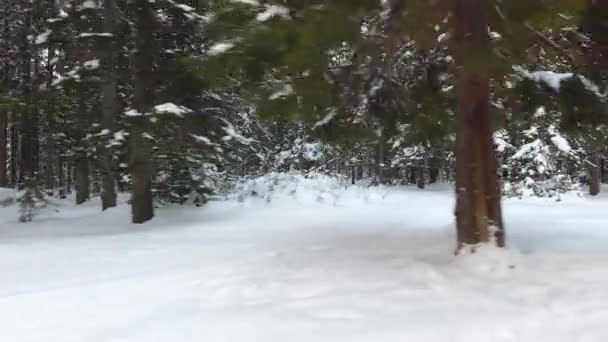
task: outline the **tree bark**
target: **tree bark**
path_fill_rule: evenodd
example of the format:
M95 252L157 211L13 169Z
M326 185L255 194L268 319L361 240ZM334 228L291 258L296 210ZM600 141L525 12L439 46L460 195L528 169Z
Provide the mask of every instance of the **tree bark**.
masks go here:
M79 205L85 202L90 199L90 180L89 176L90 172L89 162L87 158L80 158L76 160L75 164L76 190L76 204Z
M18 153L19 139L19 135L17 127L17 121L15 113L11 113L11 122L9 130L10 138L10 152L8 166L9 164L9 182L10 186L14 188L17 187L18 179L18 159L19 151Z
M601 161L599 156L596 152L592 155L591 164L589 166L590 188L589 192L591 196L595 196L599 194L601 190Z
M8 187L8 172L7 168L8 154L8 113L5 111L0 111L0 187Z
M90 199L90 168L88 155L86 150L78 150L75 162L76 202L77 205L82 204ZM85 143L84 142L85 133L87 130L89 122L88 120L89 114L84 98L80 98L80 107L78 120L77 124L79 129L79 140L82 147Z
M455 23L454 32L454 42L460 70L459 80L460 88L459 108L457 116L456 133L456 217L458 244L459 250L466 246L473 247L481 243L492 242L501 247L505 245L500 199L500 192L497 171L497 161L495 153L489 111L489 70L490 47L488 33L488 15L490 8L489 1L469 0L452 0Z
M377 181L378 184L385 184L384 165L385 159L384 146L385 142L384 135L384 131L382 127L379 130L377 146L376 147L376 151L375 166Z
M135 76L135 88L134 101L135 109L143 115L134 119L133 127L130 137L129 166L132 179L132 223L144 223L154 217L154 213L152 189L153 167L151 147L148 141L142 135L147 127L145 115L153 110L154 88L154 56L155 52L154 33L156 28L155 17L152 7L147 0L134 0L134 4L136 35L136 50L134 58Z
M19 176L19 188L35 188L37 184L37 162L38 144L37 125L38 121L37 114L37 107L35 104L34 87L32 75L32 48L27 37L32 33L32 10L30 7L25 15L25 22L24 26L25 30L20 53L21 63L21 76L23 87L23 95L25 103L22 114L20 129L21 133L20 148L20 159L21 173Z
M108 38L102 52L102 65L105 77L102 92L102 127L109 132L108 136L111 138L114 130L114 122L117 110L117 86L115 66L116 63L114 38ZM102 202L102 211L116 206L115 173L115 167L111 148L104 146L102 163L103 165L102 190L101 198ZM104 19L103 26L105 32L115 32L116 22L115 4L113 0L104 0Z

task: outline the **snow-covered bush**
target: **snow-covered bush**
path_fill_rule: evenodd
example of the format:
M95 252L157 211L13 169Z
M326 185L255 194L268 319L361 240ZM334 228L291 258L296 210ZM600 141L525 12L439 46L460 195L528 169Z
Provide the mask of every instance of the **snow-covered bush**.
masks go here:
M544 107L540 107L532 117L530 127L522 132L521 139L514 142L512 148L513 154L503 160L503 171L509 174L505 182L504 192L506 196L525 197L532 196L543 197L552 197L557 194L576 189L577 185L573 180L568 168L580 164L581 160L579 151L573 147L573 140L562 134L556 126L557 121L547 113ZM511 148L511 143L507 142L504 136L499 136L499 148Z
M242 202L252 199L262 199L267 202L289 198L310 202L335 202L342 192L344 192L348 185L348 180L345 178L330 176L318 173L300 174L302 173L269 173L269 174L256 178L244 180L240 182L229 196L229 198Z

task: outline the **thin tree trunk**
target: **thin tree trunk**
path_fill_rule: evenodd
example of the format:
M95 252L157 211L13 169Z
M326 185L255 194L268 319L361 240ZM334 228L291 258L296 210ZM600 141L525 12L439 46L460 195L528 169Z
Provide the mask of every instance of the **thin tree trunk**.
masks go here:
M59 197L62 199L66 198L66 194L70 192L66 188L66 179L65 175L66 173L65 169L65 165L63 157L59 156L57 159L57 169L58 181Z
M106 45L103 50L102 65L104 69L105 78L102 90L102 127L107 131L111 138L114 128L114 122L117 109L117 87L115 67L115 46L113 38L109 38ZM101 197L103 210L116 206L115 173L115 167L111 148L103 146L103 158L102 162L103 166L102 189ZM104 0L104 32L114 32L116 24L115 17L115 5L114 0Z
M76 193L76 204L79 205L90 199L90 170L89 159L86 151L80 150L77 154L75 162L75 171ZM83 99L81 97L79 116L77 124L79 129L80 138L79 140L81 145L83 144L84 134L88 127L88 116L89 114Z
M48 158L44 164L45 166L45 171L44 176L47 189L52 191L52 195L54 195L57 189L56 178L57 180L56 174L58 170L56 169L57 149L56 141L54 135L57 129L56 125L55 110L56 105L55 100L56 95L53 89L53 74L55 70L55 44L51 41L48 46L47 67L47 82L46 86L47 90L46 116L48 127L48 132L46 132L46 157ZM53 18L57 16L57 7L56 0L47 0L47 18Z
M8 178L7 162L8 160L8 113L5 111L0 111L0 187L7 187L9 179Z
M460 103L457 117L456 152L456 219L459 250L465 246L473 246L486 242L493 242L500 246L504 246L504 233L501 212L499 184L497 172L497 161L494 149L489 111L489 77L488 66L490 55L490 49L488 33L488 15L490 8L488 1L468 0L452 0L454 5L453 11L455 19L455 43L460 66Z
M17 122L16 115L13 111L11 114L11 122L9 130L10 136L10 146L9 167L10 171L9 176L9 180L10 186L14 188L17 187L18 179L18 160L19 152L18 154L19 138L19 133L17 127Z
M151 6L147 0L134 0L136 18L135 22L136 32L136 50L134 62L135 70L135 85L134 104L137 111L143 114L151 112L153 108L154 90L154 72L153 68L155 60L154 55L155 51L154 34L156 28L154 13ZM154 212L152 190L153 164L150 143L142 136L147 126L145 116L134 120L133 128L130 138L130 151L129 166L132 178L132 223L144 223L154 217Z
M378 141L376 147L375 166L376 176L376 180L378 184L384 184L385 181L384 168L385 155L384 150L384 130L381 128L378 135Z
M590 188L589 192L591 196L595 196L599 194L601 190L601 161L599 156L596 152L592 156L591 164L589 166Z
M66 168L67 173L66 176L66 188L65 188L67 193L70 194L72 193L72 187L74 170L72 164L68 162Z

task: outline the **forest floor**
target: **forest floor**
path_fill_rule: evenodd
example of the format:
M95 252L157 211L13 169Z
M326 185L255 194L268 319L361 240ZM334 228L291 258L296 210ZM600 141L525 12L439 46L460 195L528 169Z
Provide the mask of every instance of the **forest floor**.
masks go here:
M593 198L566 195L561 201L532 199L507 200L504 204L509 250L487 248L472 256L454 257L453 196L448 187L432 187L423 191L412 188L353 188L319 194L323 184L313 190L304 188L266 200L255 199L215 201L202 208L176 207L159 209L155 221L139 226L129 224L129 209L123 200L119 207L100 214L97 200L78 208L67 202L54 202L29 224L16 224L17 208L0 208L0 335L3 342L169 342L225 342L416 341L535 341L608 341L608 196Z

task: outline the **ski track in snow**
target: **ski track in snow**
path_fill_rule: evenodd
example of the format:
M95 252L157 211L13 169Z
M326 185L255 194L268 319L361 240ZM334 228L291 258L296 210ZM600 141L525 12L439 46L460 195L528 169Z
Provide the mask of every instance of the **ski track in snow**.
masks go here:
M259 200L214 202L203 208L162 208L153 222L139 226L127 224L130 212L126 205L100 214L96 200L78 209L64 202L46 209L32 224L15 224L16 208L0 208L0 329L3 342L42 342L269 341L604 341L608 340L608 210L608 197L590 198L565 197L562 202L529 199L504 201L509 250L484 249L474 256L454 257L453 200L449 190L440 187L422 191L406 188L346 191L329 204L304 197L281 197L269 203Z

